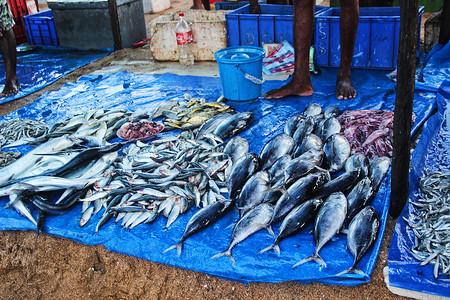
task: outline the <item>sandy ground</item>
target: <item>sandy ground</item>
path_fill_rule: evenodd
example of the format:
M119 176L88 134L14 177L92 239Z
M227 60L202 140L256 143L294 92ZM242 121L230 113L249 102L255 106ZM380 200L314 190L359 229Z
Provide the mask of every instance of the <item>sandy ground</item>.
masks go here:
M32 231L0 231L0 299L205 299L352 299L393 299L402 298L391 293L384 282L383 269L387 264L387 258L395 221L389 217L379 257L369 283L354 287L335 286L313 283L306 285L295 282L276 283L252 283L248 285L220 279L204 274L152 262L108 251L102 246L87 246L65 239L41 234L36 244L36 233ZM49 86L26 97L0 105L0 117L34 101L45 92L56 90L68 82L76 81L80 76L97 72L124 70L142 73L151 72L165 73L177 69L179 74L200 74L217 76L217 68L214 62L197 63L190 69L180 69L177 63L160 63L153 61L148 47L133 49L123 49L71 73ZM172 6L168 11L190 8L191 2L184 0L172 1ZM146 21L153 19L158 14L146 14Z

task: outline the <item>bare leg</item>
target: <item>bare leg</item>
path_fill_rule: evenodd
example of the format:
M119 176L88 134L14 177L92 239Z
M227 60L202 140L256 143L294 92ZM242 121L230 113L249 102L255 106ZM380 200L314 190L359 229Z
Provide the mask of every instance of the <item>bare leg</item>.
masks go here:
M359 7L358 0L341 0L340 33L341 58L340 65L337 75L336 94L337 99L348 99L356 97L356 91L351 83L351 74L350 67L354 49L355 41L359 19Z
M203 6L202 0L194 0L193 3L193 7L192 5L191 9L195 9L199 10L204 9Z
M308 96L313 94L313 88L311 82L309 70L309 53L311 42L314 18L314 0L294 0L294 22L293 26L295 58L295 66L293 76L291 81L279 89L272 90L264 94L264 97L269 99L276 98L280 98L292 95L301 96Z
M13 29L4 32L0 38L0 51L2 54L5 65L6 74L5 81L5 86L0 96L1 97L9 96L18 93L20 86L18 82L16 71L16 64L17 60L16 51L16 41Z

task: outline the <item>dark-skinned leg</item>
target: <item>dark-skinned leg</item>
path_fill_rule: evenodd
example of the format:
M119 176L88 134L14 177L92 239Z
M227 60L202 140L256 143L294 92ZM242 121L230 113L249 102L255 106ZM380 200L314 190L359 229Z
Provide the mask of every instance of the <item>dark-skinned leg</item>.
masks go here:
M9 96L15 94L19 91L20 87L17 77L16 70L16 64L17 60L16 53L16 41L13 29L9 29L11 30L4 31L0 39L0 51L2 54L5 65L6 74L5 79L5 86L0 96L1 97Z
M203 6L202 0L194 0L193 3L193 7L192 5L191 9L195 9L199 10L204 9Z
M359 19L359 7L358 0L341 0L340 31L340 41L341 53L340 66L337 74L336 95L337 99L348 99L356 97L356 91L351 82L351 72L350 67L353 55L356 35Z
M293 27L294 39L295 61L295 66L293 76L291 81L279 89L272 90L264 94L264 97L269 99L276 98L280 98L292 95L301 96L308 96L313 94L313 88L311 82L309 70L309 54L313 29L314 15L314 0L294 0L294 18Z

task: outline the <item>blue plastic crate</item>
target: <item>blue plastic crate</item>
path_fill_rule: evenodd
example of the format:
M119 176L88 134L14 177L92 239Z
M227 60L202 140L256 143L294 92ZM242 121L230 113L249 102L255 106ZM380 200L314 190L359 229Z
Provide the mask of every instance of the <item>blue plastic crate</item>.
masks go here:
M215 5L215 10L234 10L239 8L245 5L249 4L249 1L217 1L213 4Z
M293 45L293 14L294 10L292 5L280 5L260 4L262 14L257 15L250 13L250 5L246 5L240 8L226 14L225 16L227 23L227 38L228 46L257 46L262 47L262 43L280 43L286 40ZM315 6L315 14L330 8L322 6Z
M397 64L400 26L400 7L361 7L357 36L355 42L354 53L351 66L356 68L371 69L395 69ZM315 58L317 66L332 67L338 67L340 63L340 41L339 22L340 8L331 8L321 12L315 16ZM424 8L420 7L419 11L418 42L418 50L420 39L420 30L421 18Z
M56 31L52 11L48 10L42 12L30 15L23 16L24 23L27 35L28 43L32 45L59 46L58 36Z

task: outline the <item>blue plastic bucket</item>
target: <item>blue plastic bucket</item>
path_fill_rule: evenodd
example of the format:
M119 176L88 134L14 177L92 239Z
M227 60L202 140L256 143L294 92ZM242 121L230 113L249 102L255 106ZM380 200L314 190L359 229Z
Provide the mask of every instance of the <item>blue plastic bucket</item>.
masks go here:
M233 101L248 101L258 98L261 94L261 86L264 81L262 74L262 64L265 53L263 49L259 47L249 46L238 46L234 47L228 47L215 52L215 58L218 63L223 92L223 96L227 99Z

